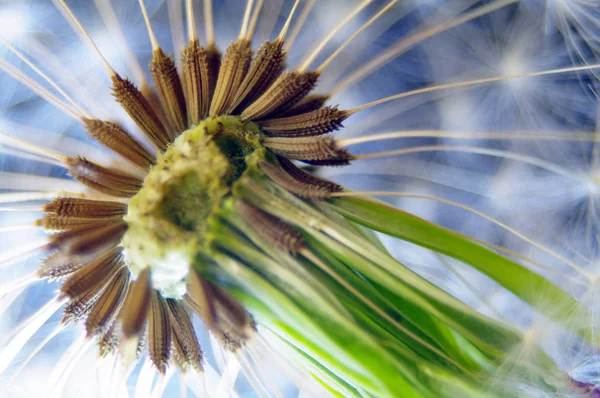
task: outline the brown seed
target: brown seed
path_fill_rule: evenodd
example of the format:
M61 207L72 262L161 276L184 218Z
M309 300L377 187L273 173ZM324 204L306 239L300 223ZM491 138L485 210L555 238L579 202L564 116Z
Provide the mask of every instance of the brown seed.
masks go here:
M342 127L342 122L349 116L347 112L338 110L336 107L326 107L310 112L282 118L264 120L258 123L262 130L266 132L271 136L292 137L299 137L323 135L337 130Z
M212 99L209 113L211 117L219 116L227 113L233 102L238 90L248 71L252 57L252 52L249 41L245 39L240 39L230 45L227 50L222 60L216 85L214 95Z
M126 294L130 275L129 271L126 267L122 267L117 273L100 295L88 314L85 324L88 337L97 334L103 334L108 330L122 304Z
M147 169L153 165L156 158L145 149L122 127L117 123L102 121L98 119L86 119L82 119L88 133L94 139L132 163L142 168Z
M276 40L264 42L257 52L248 72L245 77L227 113L232 113L241 112L244 108L255 100L266 91L271 84L279 77L285 66L285 59L286 55L283 49L283 40L277 38Z
M127 205L122 203L116 202L64 197L59 197L43 207L43 211L61 217L69 217L90 219L97 218L105 218L119 216L124 216L127 212Z
M184 296L184 299L191 308L197 313L211 331L216 329L216 318L217 316L212 299L210 286L208 281L204 280L195 269L190 269L188 280L187 292Z
M112 75L113 88L113 94L116 99L138 126L152 141L160 150L165 151L170 141L167 131L152 107L149 101L135 85L128 79L122 79L118 74Z
M173 60L171 57L165 55L161 48L154 50L150 68L159 97L169 123L172 128L169 132L171 142L180 134L187 129L187 117L185 100L181 81Z
M339 192L343 191L343 187L339 185L329 181L316 176L298 167L292 162L284 157L278 156L277 158L281 167L291 176L296 180L303 183L312 185L320 187L326 190L330 193Z
M278 137L271 137L263 139L263 144L277 154L292 159L301 160L311 164L324 165L348 165L352 157L344 148L338 148L334 139L328 136L322 136L320 137L300 137L296 138Z
M110 326L108 330L103 334L99 334L97 343L99 350L99 354L101 357L105 357L112 353L114 353L119 344L119 336L116 332L116 322L113 322Z
M165 373L170 359L171 351L171 338L172 328L166 302L162 297L158 291L154 290L151 296L151 303L148 321L148 346L151 360L160 373Z
M293 107L287 111L282 114L281 113L281 117L286 117L293 116L314 111L322 108L327 100L330 98L328 95L317 95L310 95L305 97L300 101Z
M233 333L237 336L245 336L251 322L251 318L249 314L239 302L225 290L210 282L209 285L212 296L216 304L216 310L219 328L229 333Z
M62 324L66 324L73 321L79 321L85 318L85 317L96 301L100 293L104 289L105 285L96 285L94 288L77 298L70 300L63 310Z
M173 129L169 124L169 122L165 115L161 104L160 99L153 86L146 81L144 81L144 84L140 87L140 91L146 99L160 122L165 128L168 134L169 129Z
M78 286L79 291L78 295L70 300L63 312L63 323L67 323L71 321L81 320L87 315L97 301L101 293L106 287L108 282L121 267L117 266L110 269L107 272L100 276L97 283L85 283L85 286ZM73 277L77 275L76 273ZM70 279L66 281L69 282Z
M148 344L148 340L147 336L146 331L148 324L148 322L145 322L142 326L142 328L137 338L136 354L136 358L139 358L144 352L145 351Z
M174 325L172 332L172 338L171 345L172 343L171 351L172 355L171 356L174 361L175 365L184 373L188 370L190 366L185 358L185 354L182 347L180 342L175 336ZM173 324L172 317L171 319L171 324Z
M53 235L50 239L51 246L64 255L81 256L85 256L110 249L117 245L126 231L127 225L123 220L117 221L104 221L93 224L70 229L70 230Z
M305 97L315 86L319 76L318 72L301 72L293 71L284 73L255 101L242 112L241 117L244 120L258 120L279 115L291 108Z
M114 248L101 255L93 261L87 264L77 271L62 284L61 289L61 295L72 298L78 298L95 287L105 285L112 277L123 265L121 248Z
M117 221L122 220L122 216L116 216L116 217L100 219L96 218L79 218L58 216L54 214L49 214L36 221L36 225L44 227L48 231L65 231L81 227L113 221Z
M184 368L190 366L199 371L203 371L203 353L197 339L195 331L189 316L181 304L177 300L171 299L167 299L167 305L168 305L173 332L172 338L179 362Z
M37 271L37 275L41 278L59 279L70 275L81 268L86 264L84 261L79 261L74 259L70 256L65 256L61 253L57 252L52 252L47 258L42 261L42 264Z
M237 212L248 225L267 242L277 248L294 254L303 248L303 238L295 229L277 218L256 208L241 200L238 200L235 206Z
M203 279L195 270L191 270L188 285L188 291L183 297L187 304L199 315L210 330L218 337L224 339L223 341L237 342L238 346L242 344L248 337L247 331L251 329L252 319L246 310L227 292L213 284ZM227 339L223 336L229 336Z
M329 190L320 185L315 185L297 180L281 168L266 161L262 161L258 164L261 171L274 182L283 188L294 194L303 198L314 200L322 200L328 197L330 193Z
M119 197L130 197L136 194L142 186L142 181L138 178L127 175L113 169L105 168L80 157L68 158L67 163L69 173L76 179L83 184L94 189L106 194Z
M210 77L206 51L200 46L198 40L195 39L190 41L189 45L184 48L182 55L182 85L187 108L187 121L189 126L198 124L208 113L210 102L210 85L209 81Z
M119 314L119 318L122 323L122 327L123 335L128 338L139 335L147 319L148 312L150 307L150 299L152 291L150 272L150 268L144 268L139 274L136 280L130 286L123 306Z

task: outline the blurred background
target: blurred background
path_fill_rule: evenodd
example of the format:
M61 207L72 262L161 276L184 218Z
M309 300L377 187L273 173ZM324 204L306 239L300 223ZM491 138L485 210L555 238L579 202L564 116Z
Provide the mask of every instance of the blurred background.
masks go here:
M595 140L576 138L598 134L599 100L599 69L516 78L523 74L600 63L600 3L596 0L527 0L505 4L497 10L450 28L451 22L495 2L455 0L401 0L362 33L324 72L316 91L334 94L328 103L348 109L395 94L451 83L504 76L510 79L412 95L365 110L349 118L335 136L344 139L389 132L430 132L428 137L416 136L352 146L353 155L414 147L412 152L356 161L349 167L318 170L319 174L356 190L401 192L422 197L381 199L419 216L533 260L527 264L593 308L598 290L598 204L600 177ZM0 268L0 396L17 397L46 396L53 382L66 386L61 396L126 396L123 388L108 389L103 380L120 381L114 357L98 362L93 344L82 348L82 329L71 326L61 329L61 312L48 303L59 285L32 278L41 258L35 255L25 261ZM50 0L0 0L0 37L33 60L34 64L52 76L77 102L98 117L119 121L148 144L112 98L109 79L97 58L82 41ZM577 380L599 384L597 357L488 278L458 262L398 240L382 237L392 253L410 268L489 316L508 321L527 331ZM128 167L87 136L79 121L37 95L6 70L16 70L56 93L53 88L15 55L3 41L0 52L0 132L69 155L78 155L117 167ZM0 260L38 247L45 233L30 226L41 214L35 211L9 211L22 198L32 199L18 206L34 206L56 191L80 192L82 188L71 180L64 169L3 145L0 141ZM70 6L115 70L139 83L150 78L147 67L153 53L137 0L68 0ZM165 396L179 396L181 383L190 385L188 394L209 391L211 396L259 397L230 356L219 349L205 332L200 337L210 365L205 377L175 376L166 386ZM288 67L298 66L319 42L363 1L345 0L302 0L298 15L312 7L288 55ZM178 55L187 40L182 0L145 0L154 29L165 52ZM282 397L319 396L325 393L306 378L293 379L272 354L256 359L264 376L277 386ZM237 37L245 6L242 0L214 0L216 42L222 51ZM292 6L292 0L264 0L252 47L278 34ZM316 67L389 1L374 0L333 37L311 66ZM130 396L149 397L158 382L149 363L141 361L126 384ZM202 6L194 2L200 40L205 43ZM16 377L15 372L49 335L51 339ZM368 66L380 62L378 67L368 73ZM14 344L17 334L24 341ZM226 392L230 384L235 392Z

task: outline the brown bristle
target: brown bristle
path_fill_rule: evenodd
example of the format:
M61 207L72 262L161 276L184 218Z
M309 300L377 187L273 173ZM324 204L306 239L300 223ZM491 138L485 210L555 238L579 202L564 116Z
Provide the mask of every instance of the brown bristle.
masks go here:
M155 162L155 157L145 149L122 127L116 123L103 121L98 119L85 119L84 117L83 122L88 133L94 139L132 163L142 168L147 169Z
M241 200L236 202L236 211L241 217L251 228L271 245L281 250L295 254L303 247L303 238L294 228L275 217L256 208Z
M117 245L120 241L127 229L127 224L121 220L119 221L104 221L94 224L70 229L70 230L53 235L50 239L51 246L64 255L83 256L103 250L107 250Z
M210 73L206 50L200 46L198 40L195 39L190 41L189 45L184 48L182 55L182 80L185 100L187 107L187 118L188 126L196 125L204 118L208 115L210 103Z
M173 360L176 365L181 371L183 373L187 372L190 366L185 358L185 354L180 342L176 339L174 330L172 330L172 345L171 350L172 354L171 356Z
M105 218L123 216L127 213L127 205L122 203L109 201L103 201L66 197L59 197L43 207L43 212L52 213L57 216L64 217L69 217L90 219L97 218Z
M65 281L61 287L61 292L62 296L69 297L73 299L81 296L95 287L99 285L105 285L112 277L123 265L121 248L113 248L98 257L93 261L85 265Z
M63 310L62 324L66 324L73 321L79 321L83 319L91 309L93 305L96 301L101 291L104 289L105 285L97 285L79 297L70 300Z
M279 186L302 198L314 200L325 200L332 192L321 184L314 184L296 179L281 168L274 165L268 162L262 161L258 165L263 173Z
M209 329L215 330L216 326L216 311L213 304L209 282L201 277L196 270L191 269L189 274L187 292L184 296L184 298L187 303L200 317Z
M46 278L57 279L65 277L73 273L83 267L86 263L82 261L74 261L70 257L66 257L60 253L54 252L41 262L43 263L37 271L37 275L41 278Z
M49 214L36 221L36 225L43 227L46 231L67 231L76 228L113 221L118 221L122 219L122 216L118 216L110 218L81 218L58 216L54 214Z
M310 112L321 109L324 105L326 101L330 98L328 95L319 95L309 95L305 97L300 101L293 107L287 111L282 114L281 113L281 117L288 117Z
M99 296L89 312L85 324L88 337L97 334L101 334L107 331L122 304L126 294L130 275L129 271L126 267L122 267Z
M209 113L211 117L221 116L227 112L231 105L241 84L249 69L252 57L252 52L249 41L245 39L240 39L230 45L227 50L222 60L216 85L213 98L212 99Z
M278 160L282 168L291 176L296 180L311 185L320 187L326 190L330 193L339 192L343 191L343 187L339 185L329 181L316 176L298 167L292 162L287 159L288 158L277 156Z
M342 122L349 116L347 112L339 110L335 107L326 107L313 111L293 116L262 121L258 123L262 130L266 132L271 136L292 137L314 136L326 134L337 130L342 127Z
M306 96L315 87L319 74L316 72L301 72L294 71L284 73L255 101L251 104L242 112L241 117L244 120L258 120L282 113L291 108Z
M185 99L181 82L174 62L172 58L165 55L161 48L154 50L150 68L157 91L163 108L170 125L174 129L170 132L170 139L172 140L178 135L187 129L187 119Z
M119 314L120 321L121 319L123 335L127 338L139 335L146 321L150 305L150 298L152 290L149 268L144 268L139 274L136 280L130 286L123 306Z
M168 134L164 126L148 100L136 86L128 79L122 79L118 74L112 75L113 88L113 94L116 99L138 126L152 141L160 150L164 151L170 142Z
M149 322L145 322L142 326L140 332L137 337L136 358L139 358L144 352L147 346L148 340L147 342L147 337L146 330Z
M185 368L190 366L199 371L203 371L203 352L197 339L195 331L189 316L181 304L177 301L173 299L167 299L167 303L173 329L172 339L179 363Z
M151 297L151 302L148 320L148 346L151 360L154 364L160 373L165 373L170 359L171 351L171 342L172 326L170 320L166 302L158 291L153 291Z
M279 77L285 66L285 52L283 48L284 41L279 38L273 41L267 41L259 48L247 74L244 79L228 111L230 113L235 113L240 111L255 100L266 91L269 86Z
M63 311L63 323L67 323L71 321L77 321L83 319L89 312L97 301L101 293L106 287L108 282L120 268L116 267L108 271L98 283L88 285L85 290L82 289L81 293L77 297L71 298Z
M115 352L119 344L119 336L116 332L116 322L113 322L108 330L103 334L99 334L98 337L97 343L99 350L99 354L101 357L105 357Z
M166 127L170 125L164 113L160 100L160 99L153 86L148 83L148 81L144 81L142 85L139 90L147 101L157 117L161 124Z
M323 136L319 137L299 137L295 138L279 137L272 137L263 139L263 144L277 154L292 159L305 161L309 163L322 165L329 164L339 165L348 164L352 157L345 149L338 147L334 139L328 136Z
M320 185L315 185L297 180L281 168L266 161L261 161L258 165L262 172L274 182L283 188L292 193L303 198L314 200L322 200L328 197L330 193L329 190Z
M136 194L142 186L142 181L138 178L127 175L113 169L108 169L93 163L80 157L68 158L67 163L69 174L83 184L94 189L106 194L119 197L130 197Z

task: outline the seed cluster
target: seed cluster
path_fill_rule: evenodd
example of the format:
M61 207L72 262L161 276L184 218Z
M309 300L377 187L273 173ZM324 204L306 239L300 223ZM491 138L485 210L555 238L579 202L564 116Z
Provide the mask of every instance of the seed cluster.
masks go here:
M131 346L138 355L147 347L154 365L162 373L173 360L180 368L202 370L203 354L184 304L198 314L210 330L230 349L238 349L250 336L255 325L249 313L222 288L205 278L190 265L186 291L180 299L166 297L153 286L150 267L143 267L136 276L128 267L121 244L128 227L125 217L128 207L116 199L134 197L144 185L144 181L121 170L108 169L83 158L68 158L69 173L83 184L112 198L116 201L59 197L45 207L46 216L37 223L55 233L51 239L52 251L38 272L41 277L64 278L60 294L68 299L63 322L83 321L89 336L96 336L102 356L121 347L125 354ZM231 115L238 116L242 123L251 122L260 127L263 135L261 144L270 155L258 163L258 169L271 181L299 197L311 200L322 200L332 193L343 190L340 186L316 177L295 165L290 159L317 165L346 165L353 157L326 134L341 128L349 113L324 104L328 96L308 95L317 83L320 73L308 71L284 71L286 54L282 37L265 42L253 57L250 40L244 37L231 44L223 56L214 46L202 47L196 37L182 50L182 72L178 72L172 58L156 47L150 67L156 90L138 89L133 82L115 73L111 75L113 96L159 151L166 151L178 136L207 119ZM118 123L89 118L82 122L92 137L140 169L150 171L158 160ZM239 199L234 206L236 213L264 239L279 249L295 254L303 249L303 238L291 226Z

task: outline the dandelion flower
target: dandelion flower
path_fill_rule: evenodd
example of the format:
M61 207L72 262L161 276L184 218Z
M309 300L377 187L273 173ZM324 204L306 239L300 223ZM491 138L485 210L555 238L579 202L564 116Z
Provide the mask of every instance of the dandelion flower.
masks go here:
M496 0L491 2L366 0L93 1L27 1L0 9L1 118L0 227L0 395L67 397L98 391L109 397L217 396L469 397L599 395L596 333L598 173L596 169L598 23L593 2Z

